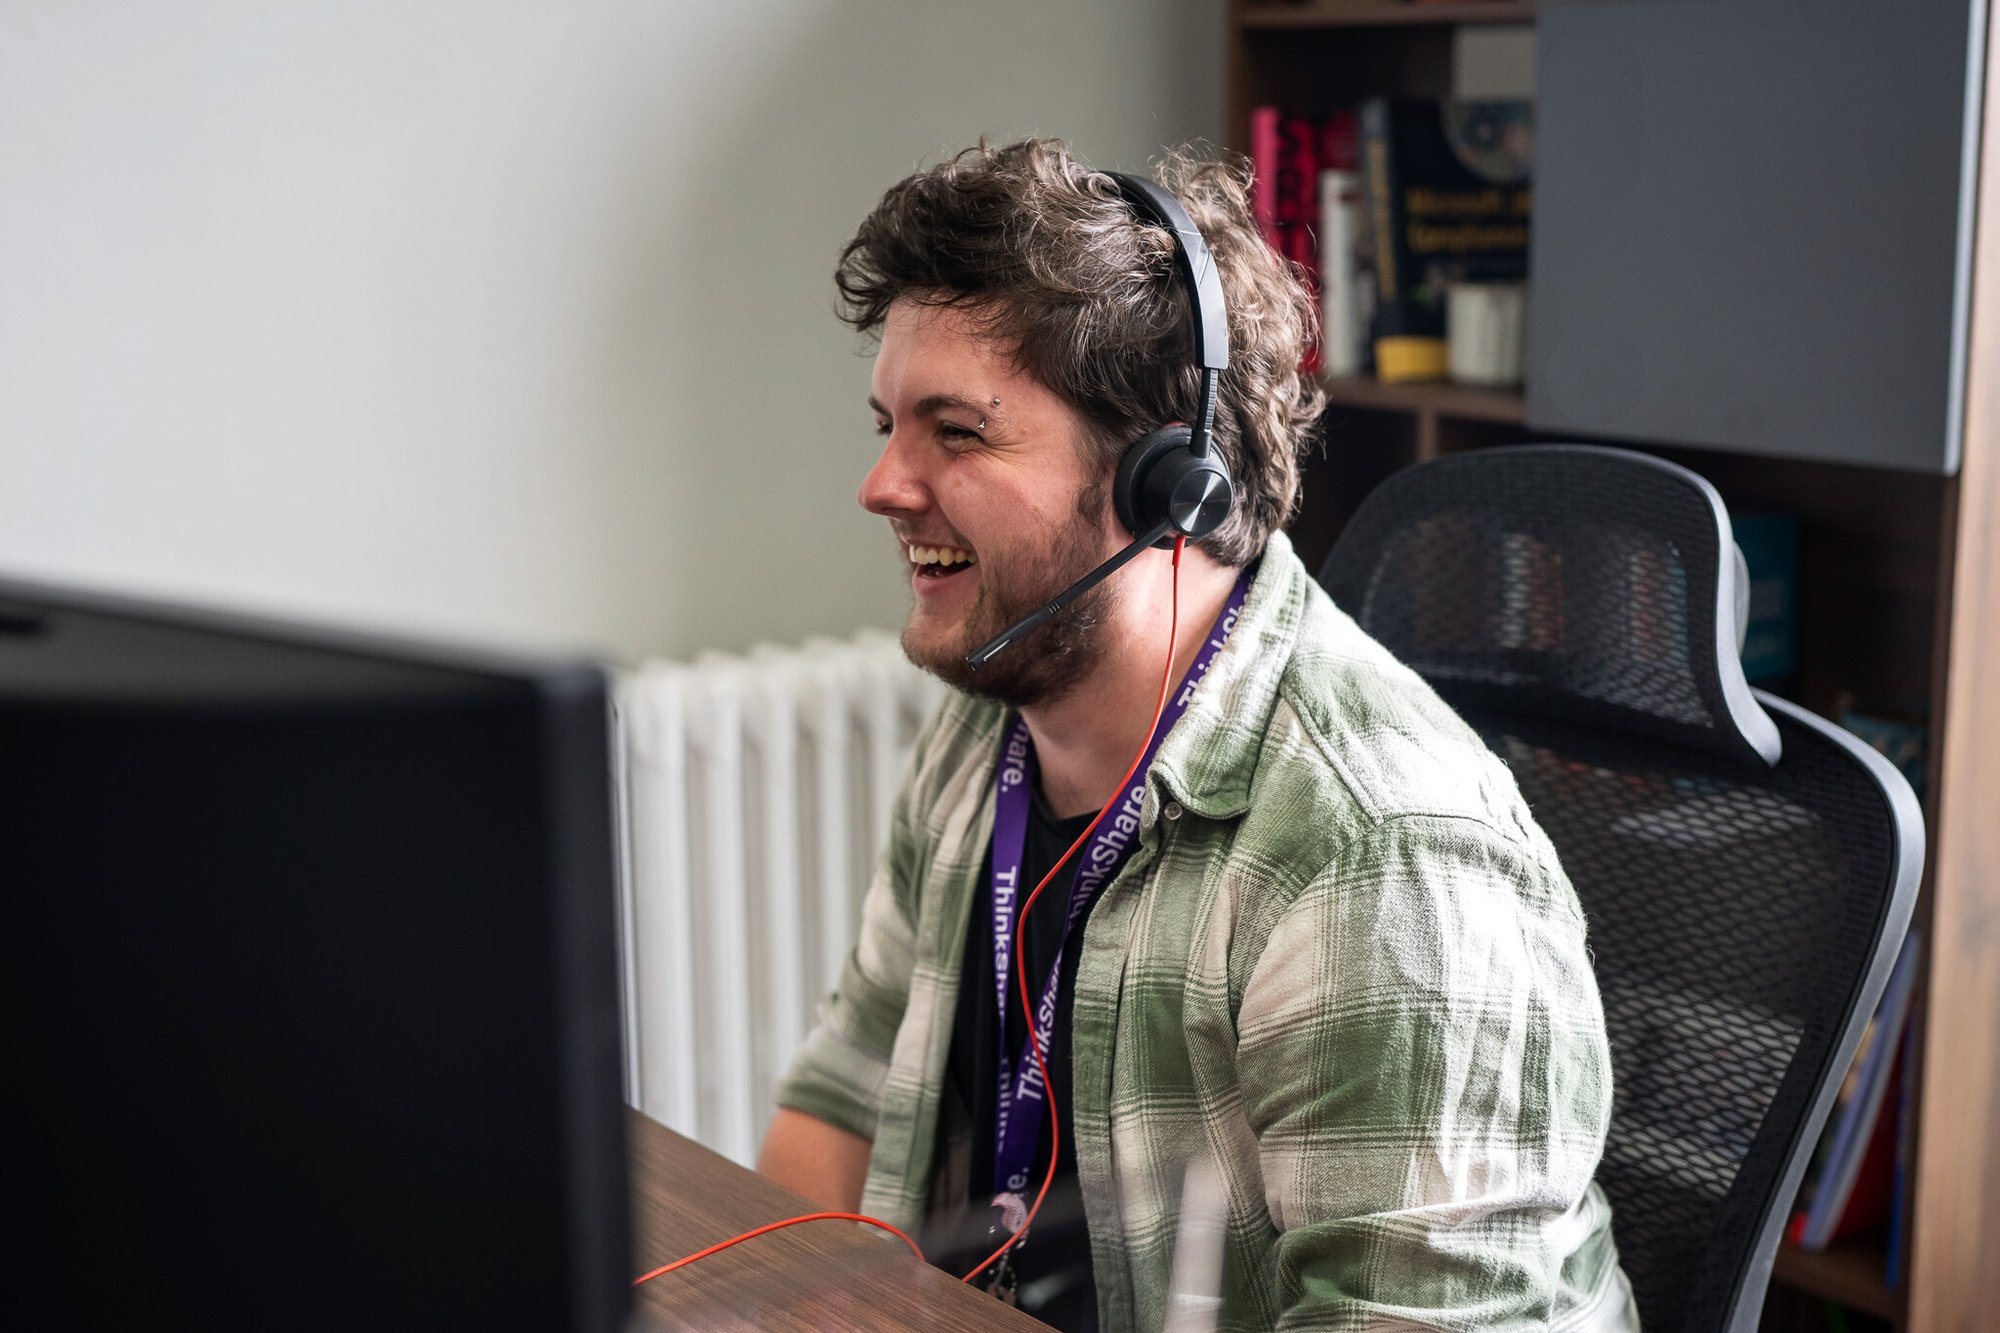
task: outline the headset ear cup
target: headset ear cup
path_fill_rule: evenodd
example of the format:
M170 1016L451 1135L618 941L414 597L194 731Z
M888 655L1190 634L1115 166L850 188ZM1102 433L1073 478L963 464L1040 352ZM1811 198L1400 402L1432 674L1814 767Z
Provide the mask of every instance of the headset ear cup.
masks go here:
M1142 499L1142 489L1155 464L1168 452L1175 449L1186 450L1191 442L1191 429L1184 425L1175 424L1161 427L1135 440L1123 453L1115 476L1113 494L1115 512L1120 521L1132 535L1137 536L1158 523L1163 515L1146 516Z
M1206 536L1227 518L1232 501L1232 485L1220 457L1212 448L1204 458L1195 458L1191 451L1191 428L1177 424L1159 428L1135 441L1122 455L1114 483L1114 508L1121 522L1135 537L1164 522L1172 522L1175 531L1194 541ZM1171 535L1156 544L1162 547L1172 546Z

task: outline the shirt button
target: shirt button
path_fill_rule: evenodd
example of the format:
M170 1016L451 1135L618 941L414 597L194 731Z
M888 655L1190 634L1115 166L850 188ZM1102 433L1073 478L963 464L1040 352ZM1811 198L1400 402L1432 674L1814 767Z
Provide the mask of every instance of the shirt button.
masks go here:
M1169 801L1164 807L1162 812L1167 821L1176 821L1183 815L1183 807L1177 802Z

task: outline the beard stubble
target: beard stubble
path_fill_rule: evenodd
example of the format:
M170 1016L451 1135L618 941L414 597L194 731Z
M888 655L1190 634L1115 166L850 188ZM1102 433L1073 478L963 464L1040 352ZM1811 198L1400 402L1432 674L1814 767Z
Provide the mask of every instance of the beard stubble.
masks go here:
M1062 699L1090 676L1105 652L1101 627L1116 597L1111 582L1100 583L976 671L965 658L1012 624L1044 606L1099 563L1099 538L1109 485L1101 481L1080 492L1071 521L1056 534L1043 556L982 579L979 593L953 641L936 650L913 644L908 626L901 639L906 658L957 690L1015 709Z

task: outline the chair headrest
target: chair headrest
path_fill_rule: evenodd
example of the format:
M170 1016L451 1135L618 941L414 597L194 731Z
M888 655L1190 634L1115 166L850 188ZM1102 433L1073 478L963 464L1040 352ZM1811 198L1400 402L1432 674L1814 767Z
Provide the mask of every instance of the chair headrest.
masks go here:
M1320 583L1360 625L1459 706L1528 712L1658 737L1697 750L1773 765L1782 751L1777 728L1750 691L1739 656L1747 615L1747 573L1733 539L1727 509L1713 487L1690 470L1632 451L1579 444L1489 448L1414 465L1391 477L1367 497L1322 567Z

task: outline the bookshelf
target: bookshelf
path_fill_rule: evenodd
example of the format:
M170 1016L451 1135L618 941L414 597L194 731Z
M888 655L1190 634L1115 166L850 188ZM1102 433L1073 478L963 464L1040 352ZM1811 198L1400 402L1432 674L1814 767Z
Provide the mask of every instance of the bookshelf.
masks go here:
M1781 1250L1774 1266L1774 1279L1795 1289L1818 1295L1893 1324L1903 1321L1905 1311L1900 1296L1884 1284L1880 1271L1882 1257L1877 1246L1839 1243L1823 1252L1809 1252L1787 1246Z
M1524 422L1524 401L1517 392L1472 388L1442 383L1386 384L1367 376L1328 377L1323 383L1331 402L1342 407L1400 412L1431 420L1433 424L1446 421L1474 421L1518 426Z
M2000 1305L2000 839L1985 829L2000 811L2000 96L1994 96L2000 37L1990 19L1983 27L1987 89L1982 118L1960 468L1955 475L1761 455L1662 439L1600 439L1534 429L1522 394L1346 377L1327 379L1326 451L1306 468L1304 506L1292 532L1302 558L1315 568L1366 491L1403 465L1463 450L1560 438L1641 448L1693 468L1714 483L1735 512L1778 509L1799 515L1801 530L1796 674L1786 692L1821 715L1834 715L1844 697L1909 701L1928 712L1930 736L1925 811L1929 849L1915 927L1925 933L1913 1091L1914 1149L1907 1178L1905 1271L1890 1282L1881 1239L1842 1243L1821 1254L1781 1249L1764 1318L1767 1328L1825 1327L1825 1301L1891 1327L1925 1333L1989 1326ZM1224 38L1227 143L1247 152L1251 107L1270 103L1317 116L1375 95L1449 96L1455 38L1466 25L1535 25L1538 8L1525 0L1405 2L1229 0Z

